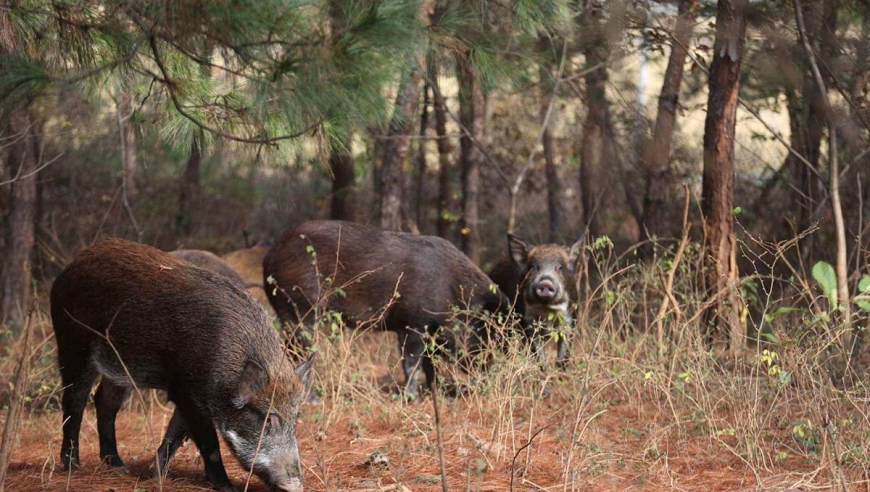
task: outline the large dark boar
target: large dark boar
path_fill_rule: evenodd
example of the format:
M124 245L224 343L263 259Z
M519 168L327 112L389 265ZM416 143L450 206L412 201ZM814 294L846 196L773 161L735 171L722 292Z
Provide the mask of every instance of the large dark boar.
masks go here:
M248 288L247 282L234 269L218 256L208 251L202 250L189 250L184 249L172 251L168 254L183 260L196 266L225 276L244 288Z
M338 312L350 323L373 321L381 327L398 333L406 391L415 397L418 393L418 370L421 366L431 386L435 370L426 350L426 336L433 335L439 345L452 352L464 344L468 355L478 350L481 336L480 328L452 330L448 323L456 319L451 307L456 306L464 313L466 307L494 310L509 303L507 299L469 259L449 242L441 238L385 231L369 226L344 221L309 221L284 234L266 256L263 264L267 295L290 336L289 342L299 349L307 349L310 344L310 330L316 314L330 310ZM468 326L468 319L458 319L458 326ZM305 328L298 329L301 321Z
M116 444L114 419L132 387L165 389L176 408L154 462L156 471L165 471L172 454L189 435L202 454L207 479L217 488L233 490L221 460L215 427L219 430L240 462L273 488L288 491L301 491L302 472L295 431L299 406L308 391L311 359L293 370L277 334L265 314L247 292L226 277L190 265L156 249L112 238L85 250L56 278L51 291L51 310L63 387L63 440L60 459L66 468L79 466L79 432L87 399L97 375L103 375L95 399L101 458L114 466L123 466Z
M539 333L542 325L558 333L557 350L557 363L560 367L565 365L568 357L567 336L573 323L577 299L577 289L576 272L579 254L583 245L583 237L569 248L553 244L530 246L514 235L508 234L509 257L498 262L490 273L490 277L508 297L515 301L515 310L522 318L522 323L533 352L537 356L541 350L543 333Z

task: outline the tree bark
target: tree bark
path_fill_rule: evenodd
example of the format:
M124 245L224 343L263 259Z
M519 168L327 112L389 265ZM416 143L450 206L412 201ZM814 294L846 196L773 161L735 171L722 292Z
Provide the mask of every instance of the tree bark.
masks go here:
M125 190L126 196L130 203L134 203L138 197L139 191L135 177L137 166L136 129L132 119L133 113L132 95L128 92L121 95L119 102L119 110L122 123L123 155L122 184Z
M474 68L466 53L457 57L457 68L459 83L459 117L463 130L460 139L460 155L459 162L461 170L462 190L462 215L460 221L460 242L462 250L475 264L479 264L481 243L479 226L480 224L479 209L480 169L482 154L478 146L482 140L485 111L485 100L479 83L475 78Z
M441 92L438 80L438 71L431 53L427 58L427 77L433 93L433 108L438 156L438 216L436 221L437 235L448 240L450 236L451 221L450 221L452 201L450 181L451 173L451 157L453 150L451 143L447 136L446 129L447 116L446 111L446 102Z
M550 243L557 243L561 239L562 213L561 193L562 185L556 167L553 144L552 126L552 114L551 121L546 121L548 109L553 95L552 89L554 84L549 79L550 75L545 67L541 66L539 73L541 93L540 102L540 113L541 121L546 125L543 129L541 142L545 164L545 172L547 183L548 223L548 235Z
M9 185L11 189L8 215L5 219L7 239L3 259L2 280L3 290L2 309L0 321L5 321L14 332L21 329L25 321L31 298L32 271L35 237L35 212L37 204L37 185L39 162L39 125L30 108L31 101L25 101L9 111L2 138L8 142L6 167L13 182Z
M404 192L404 164L410 148L411 135L414 129L414 115L418 99L420 76L413 68L410 73L403 76L397 93L395 107L383 148L382 166L380 171L379 224L382 229L396 231L401 230L402 220L402 204Z
M191 144L191 149L182 178L180 188L179 206L176 221L176 230L177 236L181 237L190 235L193 229L193 218L191 213L200 194L200 171L202 159L202 152L199 137L194 137Z
M734 259L735 241L733 234L733 196L735 176L733 159L736 116L740 70L743 59L743 50L746 26L745 17L748 0L720 0L717 5L716 34L709 80L709 92L705 125L702 197L702 209L705 219L704 257L706 262L704 271L707 296L712 302L704 317L709 342L723 341L733 353L744 344L745 334L738 320L737 271Z
M334 220L354 221L356 217L355 210L355 198L356 192L354 159L351 153L351 140L350 136L339 146L335 146L330 150L329 163L332 180L332 191L330 217Z
M599 205L611 186L610 171L607 167L611 162L607 155L612 147L608 133L609 105L606 96L606 89L608 78L606 67L609 56L609 50L605 34L604 13L596 0L585 0L582 17L583 31L582 49L586 67L602 66L590 71L585 77L586 88L585 97L587 113L583 128L580 155L580 186L582 198L583 214L588 224L590 233L595 236L603 234L605 230L603 215Z
M418 229L423 229L425 222L425 186L427 167L427 155L426 157L427 145L426 135L429 124L429 107L430 103L429 94L430 85L424 81L423 88L423 101L421 110L420 121L419 137L417 152L416 196L415 211L415 218Z
M339 144L331 146L330 151L329 162L332 184L330 215L331 219L352 221L356 219L355 209L356 191L354 159L351 152L352 140L352 132L349 128ZM334 46L336 41L348 26L347 13L344 3L336 0L329 0L329 12L331 33L329 42Z
M670 156L680 89L687 53L686 49L691 40L696 0L680 0L671 49L659 98L657 114L651 142L643 150L641 162L646 175L646 187L643 206L641 234L643 238L652 240L657 237L672 237L676 234L677 220L669 212L669 191L674 188L674 177L670 167ZM652 252L651 248L641 248L647 253Z

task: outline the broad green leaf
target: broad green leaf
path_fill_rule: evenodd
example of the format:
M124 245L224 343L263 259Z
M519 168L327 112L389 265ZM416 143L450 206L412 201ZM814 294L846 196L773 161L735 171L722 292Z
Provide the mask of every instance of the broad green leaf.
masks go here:
M819 261L812 267L812 275L822 289L824 294L827 298L832 309L837 309L838 305L837 298L837 278L833 267L828 263L823 261Z

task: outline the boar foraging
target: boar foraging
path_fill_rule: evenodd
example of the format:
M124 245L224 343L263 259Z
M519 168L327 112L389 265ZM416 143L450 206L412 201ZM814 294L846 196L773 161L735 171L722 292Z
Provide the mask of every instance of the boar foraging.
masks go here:
M436 344L454 353L465 346L461 361L469 363L468 357L478 351L483 335L481 327L468 328L468 315L451 313L451 307L459 306L494 310L508 306L507 298L497 289L490 290L491 282L471 261L454 246L442 238L387 231L357 223L338 221L310 221L302 224L282 236L264 259L264 275L267 294L288 335L288 343L294 351L306 351L311 348L311 331L317 316L329 311L339 312L351 327L374 321L375 326L398 333L407 395L418 397L419 369L423 370L430 386L434 377L434 367L426 348L428 337L434 337ZM453 321L458 321L459 330L451 330Z
M299 407L310 385L311 358L293 370L285 355L279 338L263 311L244 289L223 276L188 264L154 248L112 238L85 250L56 278L51 291L51 316L58 348L58 358L64 390L62 400L64 418L61 461L66 469L79 467L79 432L88 395L98 376L103 376L94 397L101 458L113 466L124 466L117 449L114 423L117 413L133 387L164 389L176 407L154 461L155 472L165 474L170 458L187 437L191 437L202 455L207 480L218 489L233 490L222 463L216 429L224 436L236 458L274 489L297 492L302 490L302 472L295 431Z
M530 246L517 236L507 234L509 257L499 261L490 273L490 277L515 304L515 310L522 318L522 325L534 356L539 357L542 349L543 327L557 335L557 366L564 367L568 359L568 334L573 324L575 307L578 298L576 275L580 253L583 246L583 236L569 248L553 244Z

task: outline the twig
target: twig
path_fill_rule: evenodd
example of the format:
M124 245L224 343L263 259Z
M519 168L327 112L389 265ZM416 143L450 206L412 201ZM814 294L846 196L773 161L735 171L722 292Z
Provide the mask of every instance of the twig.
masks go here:
M442 492L448 492L448 485L446 471L446 465L442 437L440 409L438 401L437 379L437 375L435 375L431 384L432 390L432 399L435 418L437 445L439 458Z
M688 243L690 227L688 217L690 201L690 192L688 186L684 184L685 200L683 214L683 227L681 240L664 283L665 298L663 300L656 317L656 331L659 356L663 354L663 335L664 329L663 324L664 316L667 310L669 304L672 304L676 315L675 325L679 326L681 320L682 314L673 292L673 286L676 272L684 252Z
M13 178L0 182L0 186L12 184L17 181L22 179L26 179L34 176L44 169L58 160L65 154L62 152L55 157L41 166L34 170L23 176L20 176L21 168L19 168L18 174Z
M550 423L540 429L531 436L527 443L526 443L517 450L511 461L511 465L510 474L511 475L509 488L510 492L513 492L514 474L514 468L517 458L522 451L531 445L533 441L539 434L550 426Z

